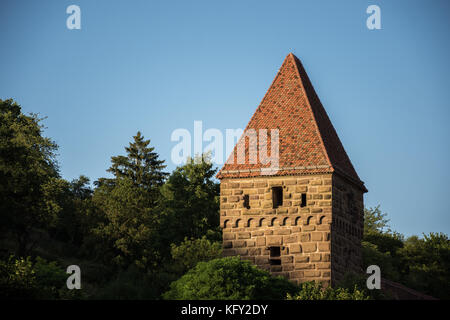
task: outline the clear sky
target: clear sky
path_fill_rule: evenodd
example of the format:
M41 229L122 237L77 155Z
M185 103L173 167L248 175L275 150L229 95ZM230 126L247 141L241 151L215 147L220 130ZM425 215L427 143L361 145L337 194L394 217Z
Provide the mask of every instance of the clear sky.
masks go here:
M364 196L367 207L381 204L381 209L389 214L392 228L407 235L434 232L450 233L449 186L449 140L450 1L383 1L377 0L331 1L193 1L97 1L65 0L43 1L1 0L0 5L0 99L13 98L27 111L47 116L45 134L59 143L59 160L62 177L72 179L83 173L94 180L106 175L111 156L125 153L123 148L140 129L172 170L176 166L170 162L171 150L176 143L170 140L171 132L180 127L193 132L194 120L202 120L204 129L244 128L264 95L286 55L291 51L300 58L359 175L370 191ZM68 30L66 9L71 3L81 7L81 30ZM368 30L366 8L373 3L381 8L381 30Z

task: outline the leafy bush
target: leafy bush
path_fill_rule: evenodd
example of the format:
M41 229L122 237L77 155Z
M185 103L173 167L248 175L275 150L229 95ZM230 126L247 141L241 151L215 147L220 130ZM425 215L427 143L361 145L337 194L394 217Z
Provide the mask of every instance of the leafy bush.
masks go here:
M447 235L440 233L430 233L421 239L416 236L413 236L407 239L403 248L398 251L403 258L407 267L407 272L403 277L403 283L408 286L415 289L438 298L445 299L450 299L450 278L449 274L450 266L450 241Z
M37 296L37 288L35 271L30 257L17 259L11 255L7 261L0 261L0 299L35 299Z
M208 240L205 236L200 239L193 239L189 240L186 238L181 244L177 246L174 244L171 245L171 250L172 258L177 267L181 270L181 274L194 267L198 262L207 261L217 258L221 257L222 251L222 242L215 242Z
M247 261L243 261L238 257L220 258L212 260L208 262L201 262L179 279L171 284L171 289L163 295L163 299L186 300L212 300L216 299L223 300L235 299L237 300L260 299L284 299L287 293L296 293L297 287L286 279L281 277L272 277L267 271L261 270Z
M66 286L66 281L68 276L66 272L55 262L48 262L44 259L37 257L33 267L36 277L36 285L39 289L39 297L44 299L53 298L59 298L59 291L62 289L68 290Z
M289 300L369 300L369 296L362 290L358 289L357 285L353 285L353 289L343 288L342 287L332 288L330 287L324 288L322 284L317 282L305 282L300 285L300 289L298 293L294 295L288 293L287 298Z
M66 286L66 280L68 276L62 268L55 262L48 262L38 256L33 263L32 257L22 258L17 258L11 255L7 261L0 261L0 299L78 299L82 297L80 290L69 290Z

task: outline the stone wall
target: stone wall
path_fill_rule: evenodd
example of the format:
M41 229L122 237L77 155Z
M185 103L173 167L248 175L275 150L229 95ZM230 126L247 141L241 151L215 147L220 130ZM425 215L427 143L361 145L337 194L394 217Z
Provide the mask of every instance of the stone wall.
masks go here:
M338 282L346 272L363 272L361 244L363 233L364 219L363 191L338 175L333 175L333 197L332 234L331 238L333 255L331 259L332 265L332 283Z
M236 179L222 179L221 184L220 209L221 215L220 219L223 230L223 238L224 256L240 255L242 259L249 260L263 269L269 270L275 275L282 275L297 283L314 280L329 284L331 280L331 235L332 209L333 205L332 194L333 186L331 174L276 177L264 177ZM272 187L283 187L283 204L277 208L273 210L272 195ZM279 246L281 250L281 265L271 265L269 259L271 246ZM248 195L250 208L245 208L244 202L244 195ZM302 205L302 194L306 194L306 206Z
M224 256L238 255L275 275L282 275L297 283L314 280L327 284L338 282L347 271L361 272L362 268L361 244L363 225L363 192L351 183L335 174L317 174L313 175L222 179L220 187L220 222L223 229L223 240ZM272 187L283 187L283 204L274 210L272 199ZM281 247L280 265L270 264L270 247ZM250 208L245 207L244 198L247 194ZM302 194L306 194L306 206L302 201Z

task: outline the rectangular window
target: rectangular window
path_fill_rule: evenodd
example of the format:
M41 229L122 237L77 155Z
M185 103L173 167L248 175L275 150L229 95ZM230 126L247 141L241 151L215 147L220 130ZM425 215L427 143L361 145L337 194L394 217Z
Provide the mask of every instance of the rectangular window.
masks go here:
M306 193L302 193L301 196L301 205L299 206L304 207L307 205Z
M269 248L270 252L270 257L273 258L280 257L281 253L281 251L280 247L271 247Z
M282 187L273 187L272 190L273 209L277 208L283 204L283 192Z
M269 247L270 252L270 256L269 261L270 265L281 265L281 248L279 247Z
M250 209L249 199L249 195L244 195L244 206L246 209Z

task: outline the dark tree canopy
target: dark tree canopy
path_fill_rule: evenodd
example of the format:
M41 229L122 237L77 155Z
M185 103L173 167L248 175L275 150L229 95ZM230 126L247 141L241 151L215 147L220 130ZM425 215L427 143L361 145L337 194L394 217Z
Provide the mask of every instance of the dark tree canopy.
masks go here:
M17 254L24 255L29 249L32 227L42 227L54 221L54 214L46 196L52 194L46 194L45 190L58 176L58 169L55 157L57 146L51 139L42 136L42 130L41 119L34 114L24 115L21 111L21 107L10 99L0 101L0 227L7 227L7 231L15 235L18 243Z

